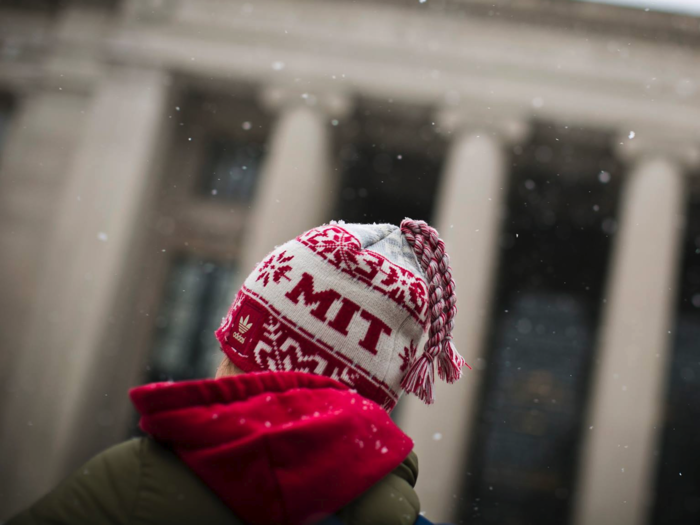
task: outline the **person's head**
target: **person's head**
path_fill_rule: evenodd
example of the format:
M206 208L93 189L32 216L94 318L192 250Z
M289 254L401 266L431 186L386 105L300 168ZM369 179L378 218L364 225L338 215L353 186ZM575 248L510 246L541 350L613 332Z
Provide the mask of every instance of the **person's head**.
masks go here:
M311 230L272 251L246 279L216 335L227 358L221 363L216 377L256 371L298 371L327 376L342 382L391 411L404 391L415 394L427 403L432 403L435 359L440 377L450 383L459 379L464 361L454 348L451 335L456 309L455 287L444 244L435 230L423 222L405 219L399 227L388 224L354 224L332 223Z

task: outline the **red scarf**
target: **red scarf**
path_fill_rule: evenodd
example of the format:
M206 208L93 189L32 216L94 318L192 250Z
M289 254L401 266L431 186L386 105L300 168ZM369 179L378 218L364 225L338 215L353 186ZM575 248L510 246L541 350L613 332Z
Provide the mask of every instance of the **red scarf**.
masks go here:
M245 522L253 525L310 523L335 512L352 501L398 466L412 450L413 443L392 421L382 408L333 379L299 372L262 372L211 380L151 384L132 389L129 395L141 416L141 428L159 442L171 448L183 462Z

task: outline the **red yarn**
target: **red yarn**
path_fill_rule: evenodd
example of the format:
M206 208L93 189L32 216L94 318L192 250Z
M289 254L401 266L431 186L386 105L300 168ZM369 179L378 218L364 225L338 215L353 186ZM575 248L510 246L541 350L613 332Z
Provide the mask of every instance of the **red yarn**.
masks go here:
M254 525L299 525L319 522L317 517L333 513L361 495L400 465L413 447L413 442L391 421L385 409L331 378L308 373L285 371L268 371L209 380L149 384L131 390L130 395L141 416L141 428L158 441L168 446L242 520L233 522ZM343 476L342 483L338 483L339 471Z
M427 404L432 404L434 399L433 395L434 375L434 367L433 358L425 351L413 364L403 379L401 385L404 390L417 396Z
M438 360L438 376L450 384L462 376L461 366L468 366L456 350L452 341L452 334L456 309L456 289L444 243L436 230L423 221L405 219L401 224L401 231L411 247L427 277L429 292L430 326L429 331L429 339L420 358L416 360L408 371L402 382L403 390L416 395L427 404L433 403L434 359Z

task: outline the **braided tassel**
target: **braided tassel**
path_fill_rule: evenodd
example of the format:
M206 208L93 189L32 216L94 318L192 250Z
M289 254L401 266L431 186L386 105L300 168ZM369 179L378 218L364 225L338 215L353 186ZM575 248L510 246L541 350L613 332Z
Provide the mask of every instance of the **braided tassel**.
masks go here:
M453 344L452 339L456 309L455 283L452 277L449 262L449 257L446 253L444 243L436 230L423 221L414 221L406 218L401 224L402 233L413 250L427 277L429 292L430 318L429 339L420 358L415 361L408 371L401 384L405 391L416 395L427 404L433 404L434 361L437 357L438 376L450 384L461 378L463 366L468 366Z
M432 404L434 401L433 393L434 377L434 364L433 359L428 352L424 352L412 365L401 382L401 386L406 392L414 394L427 404Z
M445 303L444 312L446 316L445 322L447 335L443 343L441 351L438 357L438 376L449 384L453 383L462 377L462 367L467 364L462 357L457 351L452 340L452 333L454 326L454 318L457 310L456 303L456 285L452 277L449 256L447 255L443 239L437 238L437 245L434 256L438 263L438 267L439 273L442 278L442 284L444 291Z
M462 377L462 367L466 366L471 369L466 363L461 355L457 351L451 339L450 339L445 342L441 351L438 357L438 374L440 378L448 383L453 383Z

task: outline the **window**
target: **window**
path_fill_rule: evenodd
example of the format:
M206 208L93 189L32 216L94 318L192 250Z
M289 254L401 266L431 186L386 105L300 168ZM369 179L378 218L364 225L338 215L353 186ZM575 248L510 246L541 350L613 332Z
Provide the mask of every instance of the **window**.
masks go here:
M207 166L205 170L204 184L203 189L206 194L210 194L222 199L244 203L251 203L263 154L262 145L257 143L222 139L213 139L209 146Z
M211 377L222 357L218 342L213 334L234 298L237 283L234 267L220 265L193 257L184 257L175 262L168 278L165 297L156 321L156 335L148 369L149 381L182 380Z
M13 108L13 100L11 96L0 93L0 154L1 156L12 116Z
M253 94L242 91L235 97L192 89L186 79L181 79L182 85L175 87L168 116L168 146L165 154L161 181L150 214L151 234L145 247L141 268L143 286L139 290L139 325L133 337L143 363L137 383L170 380L184 380L212 377L223 356L214 334L240 286L236 264L240 257L241 244L267 136L268 120L250 101Z
M472 470L466 477L467 497L463 500L461 515L465 523L475 521L486 524L566 524L576 464L578 442L587 394L588 378L599 315L617 197L617 168L610 154L602 148L605 141L591 137L567 137L564 147L556 148L549 128L542 126L525 152L515 156L516 167L511 180L500 250L500 264L481 407L472 452Z
M336 218L351 222L386 222L398 225L405 217L430 221L441 172L445 150L444 142L431 125L427 117L419 113L413 116L413 120L393 120L380 108L369 108L357 115L351 129L341 129L340 166L342 172Z
M700 522L700 451L698 447L700 440L700 199L696 196L688 208L685 238L682 249L682 266L673 343L673 354L668 375L664 424L656 483L656 498L653 523L660 524L672 523L677 525L696 524Z
M34 12L44 12L54 16L65 6L65 2L60 0L0 0L0 8L7 9L11 9Z
M349 222L386 222L398 224L406 217L429 221L432 214L434 197L441 170L441 162L428 156L410 152L401 153L400 149L379 148L371 145L347 146L344 153L346 157L341 196L340 217Z

